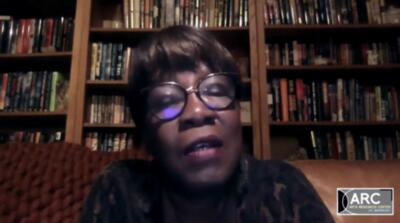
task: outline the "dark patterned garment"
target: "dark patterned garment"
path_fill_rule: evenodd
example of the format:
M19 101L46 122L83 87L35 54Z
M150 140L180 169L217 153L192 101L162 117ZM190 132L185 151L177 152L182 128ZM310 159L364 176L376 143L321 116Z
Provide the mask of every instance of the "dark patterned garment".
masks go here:
M243 223L270 223L274 222L285 223L293 222L297 223L302 222L307 223L334 222L329 212L310 183L298 169L282 161L259 161L245 155L241 160L241 164L234 185L236 200L236 222ZM81 223L160 223L164 222L162 215L162 190L157 173L151 162L126 160L116 162L110 165L96 181L88 198L81 219Z

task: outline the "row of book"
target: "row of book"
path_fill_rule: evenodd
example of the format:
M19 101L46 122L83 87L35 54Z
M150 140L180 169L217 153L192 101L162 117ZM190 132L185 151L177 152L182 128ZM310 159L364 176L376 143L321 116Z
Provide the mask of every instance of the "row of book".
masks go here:
M282 43L266 44L265 50L266 56L266 65L276 66L279 65L342 65L363 64L368 65L389 64L400 63L400 38L397 38L397 41L389 42L357 43L336 43L332 41L317 43L303 43L296 40L289 42Z
M322 132L310 131L311 144L312 150L310 153L314 156L311 158L320 159L330 159L353 160L387 160L400 159L400 132L396 131L392 136L365 136L367 135L353 133L349 131L341 132Z
M124 133L114 133L94 132L88 132L85 136L85 146L89 148L94 151L100 151L111 152L122 151L128 149L133 149L134 147L134 138L132 133L122 132Z
M15 132L0 132L0 144L11 143L15 143L19 142L24 143L49 143L53 142L62 141L64 140L64 132L60 131L17 131Z
M125 46L121 43L113 43L94 42L92 45L92 54L90 75L89 80L121 80L128 75L130 67L130 60L133 55L134 49L130 47Z
M87 111L88 111L87 119L89 123L98 124L114 124L133 123L132 118L129 111L128 102L124 96L112 95L113 96L107 95L91 95L88 99L88 107Z
M355 79L344 79L340 78L335 80L311 80L295 79L277 78L271 80L268 86L268 99L269 109L272 120L277 121L340 121L387 121L400 119L399 94L399 90L393 86L382 85L363 83L359 80Z
M133 57L135 48L127 46L121 43L103 42L93 42L91 45L91 64L90 71L89 80L122 80L127 77L131 69L131 58ZM237 51L232 52L235 56L235 60L240 71L242 78L247 79L250 77L249 56L242 55Z
M266 25L279 24L357 24L361 23L376 24L392 23L395 19L390 11L394 9L394 5L387 0L264 0L264 19Z
M249 12L248 5L248 0L191 0L187 1L176 1L175 5L174 24L188 25L196 27L241 27L248 26L248 16Z
M44 52L69 51L72 49L74 22L73 18L60 17L56 18L42 18L20 19L16 19L9 16L0 16L0 53L17 54Z
M249 9L248 4L248 0L177 0L173 1L167 0L123 0L124 28L158 28L170 25L188 25L196 27L243 27L248 25Z
M67 103L68 80L65 74L55 71L31 71L29 72L20 72L0 73L0 111L7 112L13 112L18 111L22 112L33 111L63 111L66 109Z

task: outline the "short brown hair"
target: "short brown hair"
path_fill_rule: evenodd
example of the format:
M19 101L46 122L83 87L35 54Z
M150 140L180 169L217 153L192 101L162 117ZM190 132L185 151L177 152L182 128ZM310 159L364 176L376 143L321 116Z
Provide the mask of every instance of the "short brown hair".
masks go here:
M228 50L224 47L209 33L205 31L187 26L171 26L160 31L142 42L134 51L132 71L129 75L128 94L128 99L131 113L134 121L139 132L144 128L146 112L145 104L145 100L141 94L141 90L155 83L168 80L175 74L182 71L194 71L198 68L200 64L204 64L209 69L213 72L227 72L238 73L238 69L232 56ZM237 94L240 98L240 78L238 77L237 84Z

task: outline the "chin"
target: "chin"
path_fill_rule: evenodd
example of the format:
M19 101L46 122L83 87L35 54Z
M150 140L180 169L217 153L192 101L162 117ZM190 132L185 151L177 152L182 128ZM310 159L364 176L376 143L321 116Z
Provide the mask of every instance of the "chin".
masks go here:
M205 170L201 172L194 174L190 174L186 181L186 186L192 190L201 191L213 189L218 188L225 186L229 179L232 174L232 171L222 170L217 171L213 170Z

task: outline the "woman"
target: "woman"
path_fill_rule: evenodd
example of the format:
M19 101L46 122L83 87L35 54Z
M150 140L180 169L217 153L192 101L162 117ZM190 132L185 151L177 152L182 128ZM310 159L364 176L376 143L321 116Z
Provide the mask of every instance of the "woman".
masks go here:
M132 115L143 140L142 144L154 157L153 162L137 161L120 161L109 166L96 182L88 199L82 217L82 222L174 223L221 222L250 223L273 222L333 222L328 211L311 185L300 171L285 163L277 161L258 161L241 153L242 143L239 102L240 77L234 61L229 52L210 35L203 31L184 26L175 26L164 29L141 44L135 52L134 69L129 78L129 99Z

